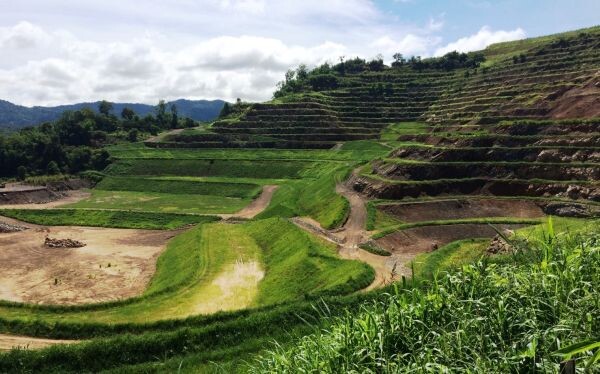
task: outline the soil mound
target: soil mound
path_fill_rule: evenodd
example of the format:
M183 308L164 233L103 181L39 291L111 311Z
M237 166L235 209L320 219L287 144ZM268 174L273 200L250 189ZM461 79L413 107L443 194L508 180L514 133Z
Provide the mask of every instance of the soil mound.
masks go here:
M46 247L53 248L79 248L84 247L87 245L84 243L71 239L55 239L47 237L46 236L44 244Z
M0 222L0 233L12 233L27 230L27 228L22 226L14 225L2 222Z

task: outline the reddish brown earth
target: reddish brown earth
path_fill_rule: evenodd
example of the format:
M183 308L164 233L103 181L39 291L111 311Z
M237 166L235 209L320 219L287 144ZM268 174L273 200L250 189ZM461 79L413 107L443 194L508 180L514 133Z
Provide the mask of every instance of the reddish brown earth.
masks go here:
M582 87L575 87L568 90L556 99L552 101L552 109L549 114L552 118L564 119L565 118L592 118L600 116L600 74L598 74Z
M406 203L378 205L378 209L404 222L411 222L471 218L498 217L531 218L536 218L545 216L542 210L534 201L522 200L478 199L453 199L449 200L425 201Z
M418 254L426 252L430 252L454 241L471 238L493 238L497 233L493 227L487 224L453 224L451 225L425 226L402 230L376 240L378 245L392 253L392 257L398 258L400 263L407 264ZM511 230L523 227L523 225L494 225L498 230Z

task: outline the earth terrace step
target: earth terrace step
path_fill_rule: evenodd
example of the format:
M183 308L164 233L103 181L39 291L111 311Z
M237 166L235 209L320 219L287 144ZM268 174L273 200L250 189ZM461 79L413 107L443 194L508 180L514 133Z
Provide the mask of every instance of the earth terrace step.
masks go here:
M317 141L306 142L296 141L282 141L242 142L199 142L187 143L165 142L145 142L146 146L154 148L163 148L167 149L172 148L184 149L227 148L259 148L296 149L329 149L335 146L339 142Z
M442 136L426 134L415 134L413 135L402 135L398 137L398 141L413 142L418 142L431 145L444 146L472 147L476 148L483 147L525 147L529 146L544 147L560 146L571 147L600 147L600 137L592 135L580 136L520 136L504 135L500 134L496 135L492 134L488 135L472 136L461 137L458 133L453 136Z
M342 127L338 121L330 121L326 120L316 121L315 120L298 122L298 121L281 120L276 122L277 128L292 127L300 127L321 128ZM259 121L243 120L234 124L216 123L213 124L213 130L222 129L237 129L250 128L273 127L273 121Z
M274 133L283 134L287 133L290 134L313 133L316 131L314 127L306 127L294 126L292 127L256 127L250 128L246 127L238 128L233 128L229 127L225 128L215 128L214 131L223 134L239 134L243 133L252 134L261 134ZM350 134L354 133L361 134L379 134L381 130L379 128L357 127L332 127L330 128L318 128L318 133L329 134Z
M416 147L412 148L403 148L396 150L389 155L389 157L402 159L419 160L434 162L449 162L458 161L467 162L500 161L515 161L565 163L575 162L588 163L600 163L600 147L595 149L583 148L550 148L542 147L500 148L495 147L487 148L431 148Z
M489 162L441 163L397 163L387 160L372 162L372 173L394 180L414 180L459 179L478 177L490 177L502 179L543 179L561 181L600 181L600 169L597 164L576 165L551 163L501 162Z
M596 185L590 185L578 183L558 183L554 181L532 180L508 180L485 178L476 178L460 180L441 180L421 182L401 182L387 181L377 178L365 176L351 178L353 189L374 198L399 200L408 197L415 198L427 196L454 195L466 195L515 196L538 197L551 197L566 198L578 201L587 200L600 203L600 187Z

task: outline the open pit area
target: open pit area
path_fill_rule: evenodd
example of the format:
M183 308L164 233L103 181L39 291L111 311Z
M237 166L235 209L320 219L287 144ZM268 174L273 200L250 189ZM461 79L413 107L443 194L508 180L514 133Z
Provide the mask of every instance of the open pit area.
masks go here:
M140 295L146 288L154 272L157 258L165 248L168 240L176 235L176 231L160 231L134 230L63 226L52 227L28 224L0 216L1 222L28 228L19 232L0 234L0 299L31 304L51 304L70 305L105 302L119 300ZM53 238L76 240L86 245L79 248L52 248L44 244L48 237Z

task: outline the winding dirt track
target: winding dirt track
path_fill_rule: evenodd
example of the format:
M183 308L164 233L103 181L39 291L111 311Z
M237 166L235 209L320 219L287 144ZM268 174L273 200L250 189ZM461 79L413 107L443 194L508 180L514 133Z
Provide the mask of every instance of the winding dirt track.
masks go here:
M364 291L366 291L383 286L396 279L395 268L401 271L403 267L396 263L396 259L389 257L379 256L361 249L359 245L369 237L368 232L365 230L367 217L367 213L365 201L360 195L343 184L339 184L335 187L337 193L347 198L350 204L350 212L347 220L340 230L327 231L321 228L318 222L306 217L298 217L292 220L296 225L306 231L308 231L338 245L338 253L342 258L362 261L370 265L375 271L375 279L371 285L367 287Z
M275 192L279 186L275 185L264 185L260 196L254 200L247 206L238 212L233 214L224 214L218 215L225 219L233 218L248 219L254 218L268 207Z

